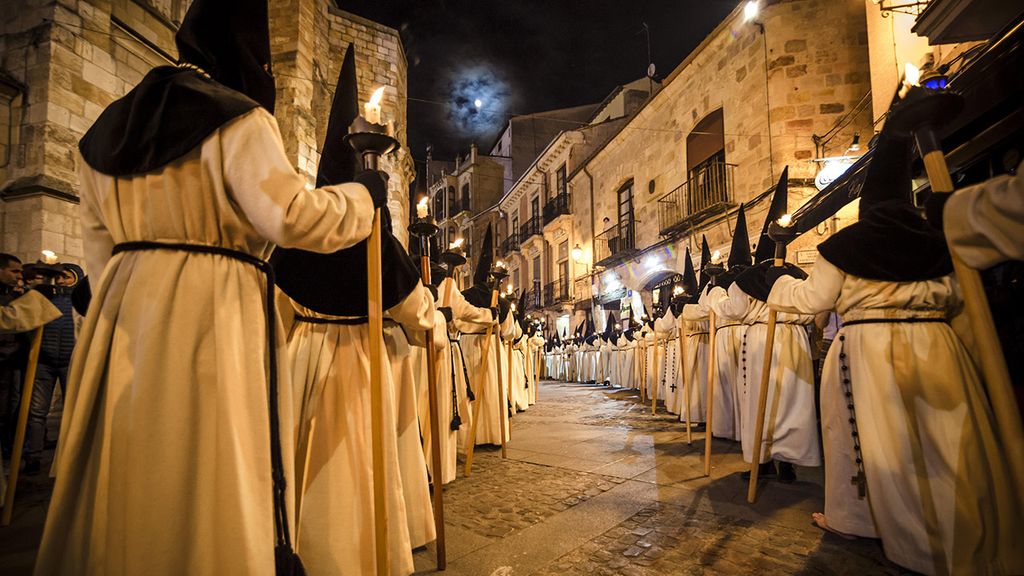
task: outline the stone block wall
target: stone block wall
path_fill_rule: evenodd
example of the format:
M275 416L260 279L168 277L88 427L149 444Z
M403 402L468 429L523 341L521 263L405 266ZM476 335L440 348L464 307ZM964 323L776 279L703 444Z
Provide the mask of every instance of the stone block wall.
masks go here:
M0 14L0 118L0 185L0 249L33 262L43 248L54 250L64 260L81 263L83 254L77 216L76 143L106 106L135 86L151 68L177 60L173 38L191 0L21 0L18 9ZM277 114L287 153L298 170L314 182L319 149L344 47L356 42L361 98L368 98L371 82L390 86L384 102L384 114L397 120L399 141L405 144L406 64L397 32L341 11L320 0L270 0L271 39L278 90ZM398 231L404 231L407 221L407 191L415 170L405 151L384 164L391 175L392 199L390 203ZM327 90L314 89L326 82Z
M668 77L663 88L586 166L593 179L598 234L604 217L617 221L618 189L633 180L637 249L643 249L661 242L657 200L687 181L686 137L702 119L719 108L723 109L725 160L736 165L732 199L736 203L749 201L773 187L784 166L789 166L791 211L816 191L811 186L817 167L810 160L818 155L841 154L857 129L861 131L865 142L870 138L870 107L834 138L828 151L816 151L813 135L826 133L838 119L856 106L871 90L863 0L780 0L763 4L759 18L764 27L742 21L742 4ZM581 241L592 242L588 177L580 170L570 182L574 203L574 223ZM735 218L729 214L696 224L693 242L699 242L701 232L707 233L709 243L727 253ZM746 213L752 241L756 241L768 203L766 199ZM669 267L681 271L686 237L678 240ZM636 287L640 280L631 271L632 278L622 278L627 287ZM801 239L816 244L820 237Z

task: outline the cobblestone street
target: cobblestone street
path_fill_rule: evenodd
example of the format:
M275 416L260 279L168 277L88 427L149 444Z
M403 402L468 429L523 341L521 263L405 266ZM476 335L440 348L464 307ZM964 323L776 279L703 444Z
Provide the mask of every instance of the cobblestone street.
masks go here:
M822 470L798 468L798 481L790 485L763 481L757 504L746 503L746 483L739 478L744 467L737 443L714 441L712 476L704 478L702 461L703 433L694 433L692 446L687 444L683 425L660 407L656 416L632 392L596 386L550 382L542 384L539 403L513 418L512 438L505 461L497 449L478 449L471 478L465 478L461 459L458 479L445 492L449 564L446 574L487 575L582 575L823 574L906 574L885 559L878 541L847 541L812 526L809 515L822 506ZM433 571L433 545L415 554L419 574Z

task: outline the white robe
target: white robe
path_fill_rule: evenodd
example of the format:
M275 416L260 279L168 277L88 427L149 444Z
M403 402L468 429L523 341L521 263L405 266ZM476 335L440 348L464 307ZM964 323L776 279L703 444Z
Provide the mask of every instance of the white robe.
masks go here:
M821 401L826 457L826 515L830 525L841 531L868 536L879 535L888 558L906 568L928 574L1024 574L1020 494L1010 494L1007 472L994 437L992 417L977 373L957 335L943 322L845 324L830 349L824 369ZM835 310L848 322L866 318L909 317L951 317L961 305L954 280L950 277L927 281L898 283L867 280L849 275L820 258L806 281L782 277L772 290L768 303L782 310L807 313ZM848 373L867 484L867 499L859 499L850 479L857 471L843 375Z
M810 467L821 465L820 445L814 395L814 369L806 326L814 322L813 314L778 313L769 374L761 448L760 463L775 460ZM751 462L753 458L759 401L764 363L769 310L766 303L753 298L744 292L736 282L728 290L728 299L718 304L724 318L743 321L747 326L741 346L740 396L741 402L741 438L744 461Z
M944 231L955 251L968 265L977 269L985 269L1007 260L1024 260L1024 172L1023 160L1014 175L1002 175L980 184L957 191L947 202L943 210Z
M434 333L438 365L437 388L440 436L442 460L442 482L446 484L454 480L457 474L457 453L459 433L467 431L472 418L470 401L468 397L466 374L457 325L474 325L473 331L491 322L491 313L489 309L476 307L469 303L455 287L452 278L446 278L439 284L438 291L442 304L446 301L452 312L452 323L446 327L443 316L436 316ZM423 448L429 472L433 476L432 449L432 436L430 432L428 407L421 406L421 432L423 439ZM451 429L452 419L457 412L462 423L456 431ZM425 378L426 363L424 359L422 370Z
M509 438L508 417L507 407L501 405L501 398L507 399L507 382L504 378L506 373L503 367L502 387L499 391L498 369L508 352L503 352L504 344L498 337L498 333L508 331L514 319L510 312L502 324L495 327L490 339L482 382L480 376L486 328L478 327L478 333L470 333L465 329L461 338L463 351L476 400L472 409L474 419L479 409L480 420L476 425L475 445L487 444L498 445L502 444L501 426L504 419L506 442ZM469 427L463 426L467 437L459 442L468 442ZM476 403L481 403L478 410Z
M419 402L427 403L428 384L419 367L426 361L415 362L414 355L425 355L425 347L416 347L415 353L406 335L406 331L415 335L422 345L424 331L434 326L435 312L432 295L420 284L417 288L421 301L417 315L394 319L402 325L385 323L385 342L394 378L397 413L398 449L399 462L406 507L410 541L412 548L424 546L436 538L426 461L421 440L420 413Z
M679 377L681 373L679 363L680 359L679 348L678 323L672 311L668 310L665 315L655 321L655 329L658 334L660 385L658 395L658 400L663 402L668 413L679 414L679 402L683 393Z
M217 573L274 574L274 540L265 317L265 277L252 265L224 257L167 250L111 254L114 245L133 240L226 246L264 259L277 244L327 253L353 245L369 235L373 204L362 185L346 184L310 190L288 161L274 117L260 107L215 130L192 151L151 173L114 178L94 171L79 157L82 240L94 295L71 365L55 470L57 478L35 570L37 574L178 574ZM292 380L280 320L274 317L278 330L278 407L289 507L294 500Z
M716 315L714 398L712 429L713 436L739 441L742 433L741 412L740 368L742 339L747 327L739 318L726 318L718 305L728 297L725 290L721 287L710 289L701 296L701 305Z
M36 290L30 290L6 305L0 306L0 334L6 334L26 332L42 326L60 317L61 313L46 297Z
M706 421L709 336L709 319L707 310L697 303L684 306L683 313L686 337L684 365L682 369L687 379L690 392L689 401L685 401L685 396L681 396L680 421L686 421L686 408L682 407L682 403L688 404L690 423L702 423Z

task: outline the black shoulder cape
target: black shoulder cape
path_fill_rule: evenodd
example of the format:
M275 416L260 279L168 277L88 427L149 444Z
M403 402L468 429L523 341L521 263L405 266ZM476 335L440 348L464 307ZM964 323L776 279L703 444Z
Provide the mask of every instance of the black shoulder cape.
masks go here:
M845 228L818 245L819 254L847 274L871 280L898 282L924 281L939 278L952 273L952 263L947 245L941 233L933 229L917 212L915 208L903 201L886 203L873 208L867 217Z
M123 176L154 171L190 152L218 128L259 106L256 101L211 79L190 68L164 66L151 70L135 88L106 108L80 141L79 149L86 163L96 171L113 176Z
M735 282L745 294L766 303L777 276L769 276L767 272L773 268L772 260L767 260L747 269L736 277ZM802 280L807 278L807 273L796 265L786 262L782 268L781 274L794 277Z

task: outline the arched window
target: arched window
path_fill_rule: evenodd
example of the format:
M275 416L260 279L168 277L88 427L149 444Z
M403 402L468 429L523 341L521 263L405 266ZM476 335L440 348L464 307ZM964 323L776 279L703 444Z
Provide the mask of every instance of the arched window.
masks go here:
M434 201L433 214L436 219L440 220L444 219L445 193L443 187L442 189L438 190L434 197Z
M461 198L462 208L465 210L470 210L470 187L468 182L462 186L461 194Z
M456 194L456 190L454 186L447 187L448 203L449 208L448 213L451 216L453 216L459 212L458 205L458 199Z
M730 189L726 164L724 140L724 111L720 108L704 117L693 129L687 137L686 145L687 173L690 184L686 202L686 214L693 214L720 203L729 202Z

